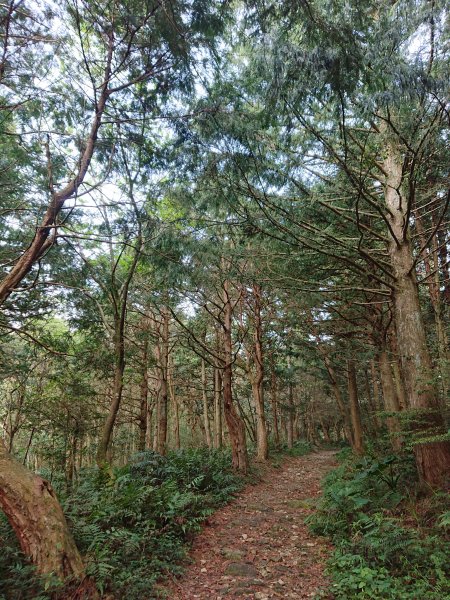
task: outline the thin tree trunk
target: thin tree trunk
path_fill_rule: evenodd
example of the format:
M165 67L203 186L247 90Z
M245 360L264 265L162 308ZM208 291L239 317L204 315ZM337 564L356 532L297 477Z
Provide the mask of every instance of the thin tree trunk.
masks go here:
M293 388L292 383L293 382L289 381L288 386L288 395L287 428L287 442L288 448L292 448L294 441L294 416L295 410L293 396Z
M358 398L358 391L357 386L355 365L353 360L349 359L348 362L348 389L353 437L353 449L356 454L362 455L364 452L361 417L360 412L360 408Z
M75 196L83 182L89 168L96 146L98 133L102 123L102 119L110 93L108 87L111 75L111 65L114 48L113 35L108 40L108 51L103 81L100 87L89 134L84 145L84 149L77 162L77 170L73 178L60 190L53 189L51 157L49 148L47 146L47 153L51 198L45 213L35 231L34 238L4 278L0 283L0 305L7 298L27 275L35 264L54 243L57 222L57 218L67 200Z
M180 414L178 398L177 399L175 388L173 372L174 367L173 362L169 354L168 361L168 388L170 393L171 403L173 408L174 426L174 432L175 448L179 450L181 446L180 433Z
M76 468L76 461L78 446L78 438L75 432L72 436L69 452L69 457L67 465L66 474L66 478L67 488L69 491L72 487Z
M250 370L254 367L254 373L251 377L252 390L256 413L257 451L257 459L265 462L268 458L268 439L264 400L264 390L263 386L264 376L263 347L263 337L261 313L262 296L261 287L257 284L253 284L254 310L254 350L253 354L254 360L254 365L250 365Z
M375 360L371 358L370 364L373 393L373 397L375 409L377 412L380 408L380 394L378 377L377 373Z
M366 390L369 409L369 417L372 427L373 434L376 438L380 425L379 420L376 414L377 410L371 389L368 369L365 367L364 371Z
M157 446L157 450L160 454L165 455L167 450L167 434L168 412L168 363L169 341L169 311L165 307L162 312L163 319L162 332L162 336L160 342L157 346L157 350L159 362L160 385L157 409L157 421L158 425Z
M148 350L149 340L147 334L144 341L142 360L142 369L140 387L139 436L138 450L141 452L145 450L146 446L147 430L148 422L147 418L148 412L148 393L149 389L148 368Z
M216 448L222 448L222 382L221 372L219 368L215 367L214 370L214 423L215 445Z
M97 452L97 464L100 468L104 468L109 462L111 440L115 423L121 402L123 390L123 379L125 367L124 327L125 315L123 311L120 320L116 323L114 344L115 364L114 380L112 394L112 398L107 418L104 425Z
M153 449L153 417L154 403L152 399L152 402L147 402L147 411L146 418L147 422L146 426L146 430L145 449Z
M207 385L206 366L205 361L203 358L201 361L201 370L202 392L203 420L204 422L205 435L206 441L208 448L212 448L211 430L210 426L208 406Z
M224 353L223 386L224 412L229 433L232 452L232 462L235 469L245 474L248 470L248 458L246 442L245 426L233 402L232 387L232 366L233 362L232 343L232 311L231 300L229 295L228 282L224 283L224 313L223 329L224 333Z
M272 417L273 421L274 441L276 448L280 447L280 437L279 424L278 409L277 386L277 381L273 357L272 355L271 364L271 397Z
M337 406L343 420L343 423L345 435L349 444L353 447L354 443L353 439L351 423L347 408L344 402L334 369L326 351L319 343L319 351L321 354L329 376L334 395L336 400Z

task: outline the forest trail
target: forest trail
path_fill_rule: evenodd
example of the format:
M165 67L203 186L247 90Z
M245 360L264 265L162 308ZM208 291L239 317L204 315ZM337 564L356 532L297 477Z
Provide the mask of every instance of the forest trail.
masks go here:
M304 522L305 517L312 513L321 493L320 484L322 478L336 463L333 451L320 451L301 457L283 459L281 467L268 469L261 483L247 487L235 500L212 515L203 530L195 539L190 554L192 562L182 577L167 586L167 597L173 600L222 600L234 598L264 600L279 598L300 600L314 597L317 592L327 586L327 579L323 574L326 557L330 549L330 544L310 534Z

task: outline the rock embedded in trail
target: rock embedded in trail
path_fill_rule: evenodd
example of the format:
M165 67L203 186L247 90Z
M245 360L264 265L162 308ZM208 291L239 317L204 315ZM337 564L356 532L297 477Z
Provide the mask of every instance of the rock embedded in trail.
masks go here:
M242 577L258 577L259 573L255 567L250 564L246 563L242 563L232 562L227 567L225 571L227 575L232 575Z

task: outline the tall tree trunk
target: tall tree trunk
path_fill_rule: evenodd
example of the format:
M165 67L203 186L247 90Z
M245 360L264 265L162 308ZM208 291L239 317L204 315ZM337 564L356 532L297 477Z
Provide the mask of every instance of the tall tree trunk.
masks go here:
M145 449L153 449L153 421L154 401L152 400L151 402L147 402L147 411L146 420L147 418L146 430Z
M387 218L389 222L391 240L388 246L395 281L393 295L395 322L401 363L404 376L408 407L417 412L417 422L416 427L421 437L442 434L445 429L433 380L432 364L426 341L425 329L421 312L414 260L409 233L408 213L409 204L401 189L403 182L402 158L392 143L388 148L388 155L384 163L384 169L387 174L385 188L385 202L389 212ZM450 470L450 441L432 441L415 444L414 449L418 471L422 480L433 486L443 486Z
M256 412L257 432L257 456L258 460L265 461L268 457L268 440L264 401L264 390L263 386L264 374L262 330L261 307L261 287L257 284L253 284L254 308L254 368L255 372L252 378L252 389Z
M375 360L371 358L370 364L372 384L374 404L376 412L380 410L380 393L378 376L376 366Z
M232 452L232 462L235 469L245 474L248 470L248 458L246 442L245 426L233 402L232 387L232 366L233 362L232 343L232 308L228 282L224 283L224 320L223 324L224 338L224 354L223 387L224 413L229 433Z
M294 441L294 423L295 409L293 395L293 388L292 383L293 382L289 381L288 386L288 396L287 419L287 444L288 448L292 448Z
M45 575L53 574L60 579L72 578L81 580L85 575L83 563L69 530L63 513L51 485L45 480L29 471L8 453L1 439L0 442L0 506L14 530L16 534L22 550L36 567L38 572ZM95 597L93 590L90 597Z
M277 386L277 381L274 362L272 357L271 364L271 401L272 413L274 437L274 442L277 449L280 445L280 437L279 424L278 409Z
M180 411L179 402L176 393L174 379L174 368L173 361L169 353L168 362L168 387L170 395L171 400L171 404L173 408L174 428L174 433L175 449L181 449L180 428Z
M367 397L369 409L369 417L371 422L373 434L376 438L380 425L379 420L376 413L377 412L377 408L374 397L372 396L372 392L371 388L370 383L369 373L366 367L364 371Z
M343 420L343 425L346 438L349 444L353 447L354 444L352 432L352 428L348 411L341 393L336 374L333 366L327 352L320 342L318 342L318 348L323 360L328 373L336 403L340 414Z
M205 361L203 358L201 361L201 370L202 392L203 420L204 422L205 435L206 441L208 448L212 447L211 431L210 424L208 408L207 384L206 367Z
M144 342L142 358L142 369L140 387L140 401L139 424L139 437L138 450L141 452L146 449L147 428L148 424L147 420L148 408L148 393L149 389L148 370L148 347L149 343L148 336L146 336Z
M221 370L215 366L214 371L214 430L215 448L222 448L222 384Z
M384 349L378 354L385 410L388 412L400 412L400 406L397 392L395 387L388 355L386 350ZM402 442L398 434L400 430L400 423L396 417L387 417L387 425L389 432L391 435L391 442L393 449L397 451L401 449Z
M435 235L431 241L431 249L426 248L426 243L427 239L424 230L421 217L416 209L415 214L415 223L419 239L420 246L423 248L422 252L422 256L425 268L426 282L433 311L436 331L437 345L441 368L448 359L448 341L443 320L443 314L440 290L439 263L437 240ZM434 227L438 226L434 218L431 225ZM445 372L441 372L441 376L445 376Z
M160 385L157 408L157 421L158 425L157 446L157 450L160 454L165 455L167 450L167 434L168 412L168 364L169 342L169 311L165 307L162 312L163 321L162 326L162 335L160 341L157 346L157 351L159 366Z
M97 454L97 464L100 468L104 468L108 463L108 452L110 448L113 430L121 402L123 390L123 379L125 367L125 347L124 342L125 310L122 310L120 317L116 321L115 325L114 342L115 368L111 403L99 443Z
M361 417L360 412L360 408L358 398L358 391L357 386L355 365L353 360L349 359L348 362L348 389L350 409L353 436L353 449L356 454L362 455L364 452Z
M437 233L438 251L439 264L441 272L441 279L444 290L443 297L444 295L444 304L450 305L450 274L448 254L448 231L444 223L438 229Z

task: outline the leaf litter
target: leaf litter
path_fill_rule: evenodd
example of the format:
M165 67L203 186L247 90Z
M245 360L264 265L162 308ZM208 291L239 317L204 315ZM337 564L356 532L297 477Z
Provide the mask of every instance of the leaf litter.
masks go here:
M226 600L230 599L251 600L290 599L295 600L312 599L320 594L320 598L332 598L325 592L330 582L324 573L325 563L332 546L327 540L313 536L304 521L313 511L321 494L320 483L323 476L336 464L333 451L319 451L305 456L285 458L281 466L268 467L261 482L247 487L231 503L215 512L207 521L202 531L194 540L189 556L190 562L183 575L164 586L164 595L171 600Z

